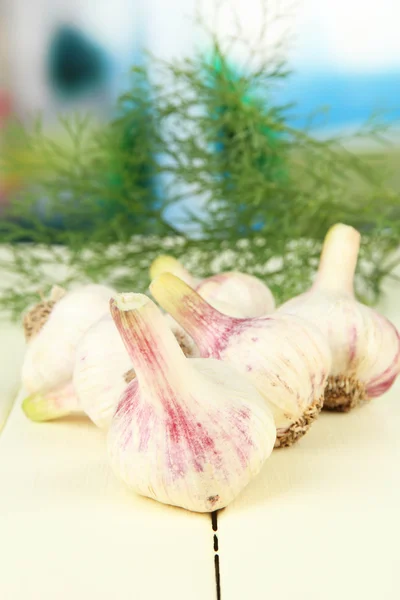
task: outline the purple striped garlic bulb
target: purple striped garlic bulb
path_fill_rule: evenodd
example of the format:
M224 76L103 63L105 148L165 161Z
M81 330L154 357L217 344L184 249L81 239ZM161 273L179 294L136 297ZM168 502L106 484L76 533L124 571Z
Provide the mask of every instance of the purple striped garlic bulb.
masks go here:
M151 292L159 303L187 332L194 340L199 349L201 356L215 358L233 365L255 385L273 414L277 431L277 446L288 446L304 435L321 410L324 390L331 365L330 352L327 343L318 329L303 319L289 315L279 314L255 318L240 319L221 314L184 282L170 273L164 273L151 283Z
M329 344L332 355L332 364L325 393L324 409L346 412L364 401L381 395L391 387L400 371L400 337L394 325L377 312L357 301L355 297L353 283L360 243L360 233L352 227L342 224L337 224L328 231L324 243L317 276L314 284L309 291L287 302L279 308L278 313L296 315L304 318L318 327Z
M108 433L108 451L113 470L127 485L138 493L163 503L178 506L196 512L210 512L224 507L232 501L259 471L273 449L276 436L274 421L262 398L250 381L231 367L219 361L186 358L159 309L147 296L140 294L117 294L111 302L111 313L132 361L137 376L123 392Z
M272 312L275 308L275 302L271 291L261 280L254 276L239 272L225 272L200 280L193 277L178 260L170 256L159 256L152 264L150 268L150 279L155 279L163 273L168 272L174 274L193 288L212 306L224 314L239 318L263 316Z
M48 301L43 301L31 310L24 318L24 326L28 344L22 370L22 385L27 396L21 405L25 413L32 421L46 421L62 417L70 414L82 412L79 402L72 385L72 379L76 349L81 338L91 325L108 312L109 300L114 291L108 287L91 284L66 293L55 287Z

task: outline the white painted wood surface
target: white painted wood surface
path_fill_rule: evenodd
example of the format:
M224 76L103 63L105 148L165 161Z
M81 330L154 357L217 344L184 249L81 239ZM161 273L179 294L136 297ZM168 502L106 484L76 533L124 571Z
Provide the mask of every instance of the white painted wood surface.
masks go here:
M133 495L114 478L107 465L103 434L83 418L47 424L31 424L24 416L17 401L0 438L0 600L158 600L216 600L210 516L192 514ZM387 600L400 597L400 553L397 548L400 537L400 382L387 395L348 415L323 414L307 436L296 447L275 451L259 476L232 505L219 514L219 530L222 600L267 600L271 598L306 600ZM17 385L22 343L21 331L3 324L0 329L2 368L0 405L9 406L10 395ZM379 309L400 326L400 287L391 286Z
M274 452L258 478L252 482L236 501L219 515L219 531L223 600L267 600L275 598L282 600L390 600L400 597L400 447L400 380L386 395L347 415L323 413L311 430L296 446ZM378 308L400 328L400 284L386 285L386 294Z
M211 523L208 515L191 514L183 510L167 507L129 492L113 475L108 467L103 433L85 419L80 418L45 424L33 424L26 419L17 402L0 437L0 600L145 600L161 598L203 600L215 597Z

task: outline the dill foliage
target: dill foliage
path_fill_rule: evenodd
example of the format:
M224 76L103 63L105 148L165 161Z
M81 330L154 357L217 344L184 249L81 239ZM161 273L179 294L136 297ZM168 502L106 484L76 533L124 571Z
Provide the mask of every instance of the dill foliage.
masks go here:
M362 258L357 275L358 291L365 301L374 302L379 296L382 281L398 264L392 256L400 238L400 196L389 184L391 177L382 152L368 154L352 151L345 137L316 138L309 130L292 128L289 117L296 105L282 106L274 100L276 87L290 84L290 74L279 47L263 47L263 23L259 38L249 43L239 32L225 44L201 22L208 39L207 50L167 62L152 57L132 70L130 87L119 99L112 118L101 125L86 117L60 117L62 135L54 139L39 122L29 129L14 124L1 161L1 170L24 181L0 223L1 244L0 266L6 274L0 294L0 306L16 316L54 283L67 286L77 282L104 281L122 290L147 290L149 264L157 254L167 252L181 259L196 276L205 276L221 270L241 270L258 275L267 282L280 302L306 289L315 270L323 238L329 226L340 221L357 227L363 234ZM354 137L383 142L387 130L372 119ZM242 46L241 59L234 60L236 46Z

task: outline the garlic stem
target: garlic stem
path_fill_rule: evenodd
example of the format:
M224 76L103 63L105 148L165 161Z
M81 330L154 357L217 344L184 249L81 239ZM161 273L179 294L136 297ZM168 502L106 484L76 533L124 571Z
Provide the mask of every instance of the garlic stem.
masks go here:
M42 422L56 419L81 412L80 405L72 384L69 383L64 386L46 393L35 393L25 398L22 404L22 408L26 416L31 420L37 422Z
M181 368L187 370L187 361L172 332L166 323L163 315L154 303L146 295L133 293L116 294L110 301L111 314L130 357L137 377L142 387L147 384L151 388L157 383L164 384L168 381L178 380L182 373Z
M196 286L197 281L179 261L173 257L168 255L159 255L153 262L150 267L150 279L153 280L162 274L167 272L175 275L192 287Z
M211 306L194 290L179 278L170 273L163 273L150 284L150 292L159 303L187 332L194 340L202 355L206 356L209 348L215 346L215 341L224 336L225 332L231 329L237 319L222 314Z
M356 267L360 243L360 235L358 231L352 227L340 223L331 227L325 237L319 265L318 272L314 286L316 288L334 291L344 291L352 295L354 294L353 280Z

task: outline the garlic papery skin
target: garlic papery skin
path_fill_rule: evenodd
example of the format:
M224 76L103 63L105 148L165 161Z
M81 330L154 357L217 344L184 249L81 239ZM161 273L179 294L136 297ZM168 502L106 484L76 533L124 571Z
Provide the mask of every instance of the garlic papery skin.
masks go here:
M119 398L127 386L126 375L132 368L132 362L119 333L110 314L107 314L90 328L82 338L78 345L73 376L73 384L82 409L97 426L104 429L108 429L115 411Z
M181 263L171 256L159 256L152 264L150 268L150 277L152 281L163 273L172 273L197 291L207 302L221 313L240 318L264 316L274 311L275 307L275 301L271 291L261 280L254 276L234 271L217 274L202 280L196 279L185 269Z
M44 400L48 392L54 392L71 383L75 360L75 353L79 340L91 325L108 312L109 299L115 291L107 287L93 284L85 286L70 292L56 302L43 326L29 342L22 369L22 386L29 396L24 403L24 409L27 415L33 416L35 412L29 408L30 403L36 402L39 396L43 399L41 407L41 420L44 420ZM49 419L57 418L52 401L49 400ZM60 417L65 415L64 409L60 410Z
M296 315L304 318L318 327L330 346L332 357L332 365L325 394L324 409L346 412L368 399L379 396L390 388L400 371L400 337L394 326L384 317L372 309L357 301L354 294L353 282L357 261L360 242L360 233L352 227L341 224L337 224L330 229L325 238L317 276L314 284L309 291L287 302L279 308L278 313Z
M272 415L253 385L230 367L218 361L186 358L159 310L149 298L140 294L118 294L111 303L111 312L132 361L137 378L130 383L121 397L108 434L108 450L113 470L127 485L138 493L162 502L197 512L210 512L224 507L232 501L259 471L273 449L276 433Z
M227 272L212 276L204 280L196 287L196 291L212 306L221 312L230 316L236 316L240 318L264 316L274 311L275 307L275 301L271 291L263 282L256 277L244 273L236 272ZM239 310L236 314L223 309L224 304L228 306L232 305Z
M273 314L265 317L238 319L223 315L212 307L192 289L176 277L166 273L151 283L151 292L161 306L171 314L193 338L202 356L216 358L231 364L248 377L257 388L273 414L277 430L277 446L288 446L304 435L321 409L324 390L331 365L330 352L327 343L318 329L300 317Z

